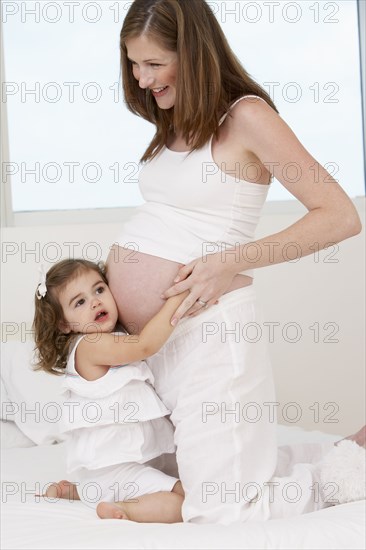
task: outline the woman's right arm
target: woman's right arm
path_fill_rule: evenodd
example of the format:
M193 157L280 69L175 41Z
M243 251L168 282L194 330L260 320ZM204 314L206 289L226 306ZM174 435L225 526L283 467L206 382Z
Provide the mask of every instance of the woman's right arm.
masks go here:
M106 372L110 366L130 363L136 361L144 359L156 353L160 349L170 336L174 329L170 322L171 316L183 300L184 300L189 293L188 291L168 299L161 309L145 326L139 335L131 335L104 333L99 334L95 333L91 334L89 339L87 334L82 340L78 346L77 353L78 362L83 363L83 365L104 367Z

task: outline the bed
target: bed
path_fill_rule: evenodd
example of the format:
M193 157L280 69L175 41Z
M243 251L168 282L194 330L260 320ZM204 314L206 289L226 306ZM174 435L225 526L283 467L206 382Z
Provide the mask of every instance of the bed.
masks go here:
M1 426L2 444L1 455L2 500L1 513L2 517L1 548L8 549L132 549L348 549L361 549L365 547L365 501L359 501L326 508L316 512L286 519L230 525L158 524L137 524L129 521L99 520L94 510L77 501L38 498L35 493L43 492L49 482L67 478L65 462L65 443L57 432L57 416L51 414L52 410L57 413L59 398L58 392L60 380L45 373L34 373L29 368L32 343L9 342L2 350L2 415ZM299 427L284 426L278 425L278 443L282 451L293 447L308 449L315 443L331 444L342 437L318 431L306 431Z
M38 498L33 494L45 488L49 482L65 478L65 442L52 445L41 445L25 448L8 448L2 450L2 549L10 549L128 549L273 549L363 549L365 544L364 522L365 514L365 501L344 504L289 519L226 526L182 524L165 525L161 524L139 524L114 520L101 520L97 518L94 510L77 501ZM279 442L283 444L325 440L329 435L318 432L307 432L299 428L279 426Z

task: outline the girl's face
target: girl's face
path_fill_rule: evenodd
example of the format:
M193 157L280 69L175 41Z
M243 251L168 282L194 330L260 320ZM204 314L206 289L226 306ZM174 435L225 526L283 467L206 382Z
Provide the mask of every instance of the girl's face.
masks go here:
M162 109L170 109L175 105L176 95L177 59L177 53L161 48L158 43L145 35L126 40L127 55L132 63L133 76L138 80L140 88L149 89L156 100L158 106Z
M60 292L58 298L63 310L65 322L60 328L64 333L81 333L85 334L99 332L112 332L117 322L118 316L116 304L108 286L96 271L91 270L82 273L68 283Z

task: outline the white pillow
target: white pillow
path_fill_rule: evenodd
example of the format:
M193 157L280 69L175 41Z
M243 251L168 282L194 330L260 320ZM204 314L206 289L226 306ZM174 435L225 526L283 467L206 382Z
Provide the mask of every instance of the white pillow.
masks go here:
M0 445L2 449L11 448L23 448L35 446L35 443L28 438L18 427L14 421L10 421L0 420Z
M34 358L34 342L29 338L26 342L12 341L1 344L1 376L4 383L8 399L3 401L1 416L3 420L14 421L21 431L36 444L50 444L61 441L66 438L59 434L59 420L62 414L61 404L63 400L61 393L62 376L57 376L41 371L34 371L32 365Z
M3 404L10 402L10 399L6 390L6 388L2 378L2 376L0 376L0 384L1 382L0 391L0 395L1 409L0 418L3 419L3 416L2 416L4 409L5 411L5 407Z
M13 421L3 419L2 414L9 408L4 404L10 404L11 401L7 393L5 385L1 376L0 380L1 384L0 393L1 408L0 435L0 446L3 450L4 448L23 447L29 447L34 445L34 442L29 439L18 427Z

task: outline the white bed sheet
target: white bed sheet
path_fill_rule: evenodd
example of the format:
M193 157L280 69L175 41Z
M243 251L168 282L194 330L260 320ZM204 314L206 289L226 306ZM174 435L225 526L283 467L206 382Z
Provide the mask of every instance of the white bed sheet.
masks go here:
M208 549L350 549L365 549L365 501L340 505L288 519L240 524L224 525L162 524L139 524L131 522L112 520L101 520L96 517L95 511L79 502L70 502L66 500L47 500L35 498L33 493L44 487L49 482L65 478L65 444L7 449L2 450L2 519L1 548L5 550L26 549ZM279 445L325 441L336 441L339 437L315 431L307 432L300 428L279 426Z

